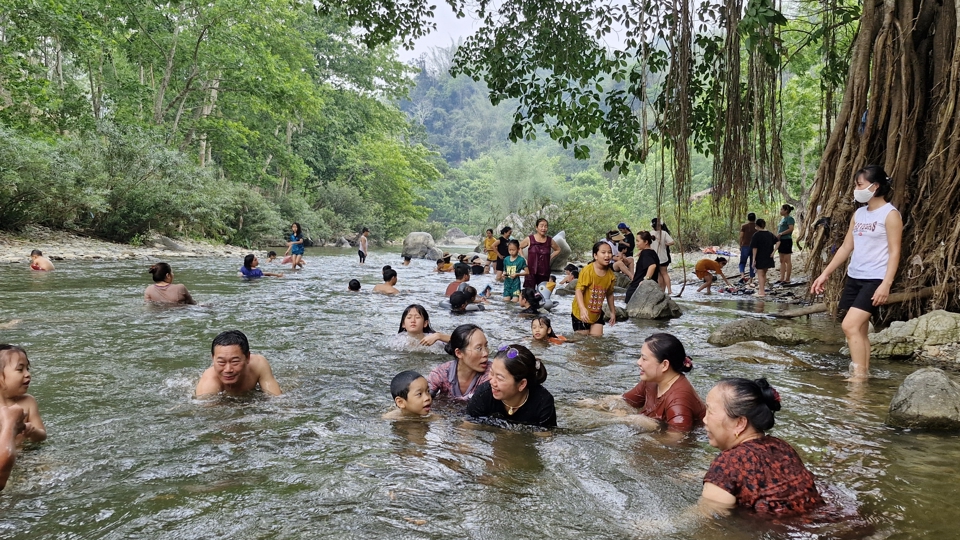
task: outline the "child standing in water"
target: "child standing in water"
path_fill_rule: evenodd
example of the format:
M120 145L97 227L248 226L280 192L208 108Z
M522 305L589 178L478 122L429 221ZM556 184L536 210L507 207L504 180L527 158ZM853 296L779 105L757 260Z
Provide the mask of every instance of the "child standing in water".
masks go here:
M25 439L36 442L44 441L47 436L44 424L40 416L36 399L27 393L31 378L29 369L30 363L24 349L13 345L5 344L0 344L0 406L7 407L14 405L19 406L25 413L25 429L17 438L18 444Z
M510 240L508 243L508 255L504 260L504 277L503 298L505 302L519 301L520 293L520 277L528 275L527 265L525 259L519 254L520 250L520 242L516 240Z
M591 263L586 265L580 273L575 291L575 298L572 305L572 325L575 332L597 336L603 336L603 316L602 307L604 299L608 302L610 314L610 326L614 325L616 321L616 314L613 296L615 277L610 264L612 257L612 251L609 245L603 240L594 244L592 251L594 259Z
M364 264L367 257L368 251L368 238L370 233L368 228L364 227L362 230L361 235L359 239L359 245L358 254L360 261L360 265Z
M303 267L302 257L304 252L304 242L301 227L299 223L294 222L291 227L290 241L287 243L289 252L291 256L290 262L292 266L291 269L295 270L299 267Z
M432 400L427 379L417 372L408 370L398 374L391 380L391 393L397 408L383 415L384 419L404 419L429 418Z

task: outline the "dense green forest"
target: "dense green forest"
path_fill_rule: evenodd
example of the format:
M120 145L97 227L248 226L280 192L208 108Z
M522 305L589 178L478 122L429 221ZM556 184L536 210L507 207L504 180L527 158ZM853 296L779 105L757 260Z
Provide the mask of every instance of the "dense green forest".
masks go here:
M0 228L14 229L30 223L75 229L120 241L132 241L149 231L212 238L245 245L278 236L297 220L312 238L323 239L368 225L380 239L398 236L429 213L416 194L438 179L440 161L393 103L407 92L413 70L399 61L392 45L368 49L346 23L317 15L311 4L270 0L226 0L213 3L187 1L162 4L138 1L111 3L94 0L0 0Z
M13 229L32 223L74 229L120 241L135 241L149 231L210 238L249 245L280 236L292 221L299 221L313 240L326 240L370 226L378 239L393 239L418 228L437 234L454 225L474 235L512 213L523 215L544 211L578 251L623 220L642 230L653 216L662 215L684 243L696 246L729 243L740 218L711 197L714 170L710 157L696 152L691 159L692 198L677 201L669 148L652 151L652 158L627 170L606 170L607 155L582 149L605 147L599 135L572 147L555 143L553 135L538 129L511 143L518 99L492 99L485 83L450 73L459 47L436 48L408 66L397 60L396 43L368 48L359 34L334 14L316 12L310 4L229 0L215 4L131 2L112 4L92 0L0 1L0 228ZM823 142L820 124L822 55L797 43L781 93L784 121L780 131L787 183L749 193L749 209L773 217L780 202L799 202L811 181Z

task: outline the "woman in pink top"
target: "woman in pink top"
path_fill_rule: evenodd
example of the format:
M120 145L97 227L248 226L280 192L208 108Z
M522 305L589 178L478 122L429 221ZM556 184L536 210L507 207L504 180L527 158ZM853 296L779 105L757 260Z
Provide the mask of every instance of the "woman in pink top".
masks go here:
M170 265L164 262L160 262L150 267L149 272L152 276L155 283L147 287L144 294L145 301L176 304L196 304L184 285L180 284L173 284L173 275Z
M489 380L489 350L486 338L481 328L470 323L456 327L444 349L455 359L438 366L431 371L428 378L431 394L435 397L443 395L462 400L469 399L481 384Z

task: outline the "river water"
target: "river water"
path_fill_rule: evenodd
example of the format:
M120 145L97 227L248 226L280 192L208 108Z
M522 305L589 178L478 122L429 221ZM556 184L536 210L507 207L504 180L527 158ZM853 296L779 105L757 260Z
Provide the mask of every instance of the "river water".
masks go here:
M735 318L778 310L779 305L696 296L689 287L680 303L685 315L671 322L626 322L607 329L605 338L535 349L548 366L546 386L556 398L560 428L548 436L464 424L451 403L434 406L443 419L431 423L383 421L380 416L392 406L388 386L393 374L409 368L425 374L447 356L391 349L404 306L416 302L428 306L434 328L448 332L463 321L482 325L492 346L529 339L529 324L499 302L483 313L455 317L435 307L452 275L434 275L430 260L402 267L397 253L374 252L361 269L352 250L307 249L308 268L283 278L245 282L235 276L240 260L173 260L176 281L185 284L202 306L168 308L144 305L141 292L150 281L143 261L59 262L54 273L29 272L24 264L0 268L0 322L22 319L14 329L0 330L0 340L26 347L32 364L31 393L38 399L49 437L44 444L26 446L0 499L0 538L597 538L956 538L960 504L960 437L893 430L883 424L890 398L913 366L874 361L875 377L864 390L848 386L840 373L848 361L836 354L837 344L779 350L800 359L792 362L722 357L705 341L711 329ZM799 451L834 505L858 517L855 524L772 524L745 516L706 521L690 512L700 493L702 476L716 454L701 427L679 444L622 424L605 423L573 404L578 399L626 391L639 381L635 361L644 337L662 329L682 338L696 366L689 378L702 396L722 376L766 377L778 388L784 405L772 434L788 441ZM209 345L216 333L234 327L247 333L253 351L267 356L284 391L282 397L198 401L191 398L196 381L209 362ZM369 293L385 263L398 268L401 296L392 298ZM821 317L797 323L834 344L840 336L838 326ZM558 333L570 333L568 296L552 317ZM348 293L346 283L355 276L364 284L362 293ZM478 275L479 290L491 277Z

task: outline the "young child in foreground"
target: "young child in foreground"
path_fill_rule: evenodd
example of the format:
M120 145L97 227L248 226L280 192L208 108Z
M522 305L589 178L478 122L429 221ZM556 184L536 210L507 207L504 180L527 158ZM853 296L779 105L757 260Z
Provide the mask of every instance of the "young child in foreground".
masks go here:
M531 321L531 331L534 342L557 344L561 344L569 341L564 336L555 334L549 317L545 316L538 316Z
M0 344L0 406L18 405L25 413L25 429L17 438L17 445L25 439L36 442L44 441L47 436L44 424L40 416L36 399L27 393L31 378L29 369L30 363L24 349L13 345L5 344Z
M391 393L393 397L396 409L384 414L382 418L394 420L401 419L429 418L432 401L428 381L416 371L408 370L398 374L391 380Z

